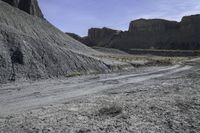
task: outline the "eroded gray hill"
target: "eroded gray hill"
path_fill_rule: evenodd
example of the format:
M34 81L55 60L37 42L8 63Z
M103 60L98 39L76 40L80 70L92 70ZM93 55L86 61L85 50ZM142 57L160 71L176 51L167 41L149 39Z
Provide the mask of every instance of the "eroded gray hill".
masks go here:
M121 32L116 30L109 30L109 32L105 32L105 28L101 29L95 28L90 29L88 32L88 36L82 39L88 38L86 42L82 41L89 46L99 46L115 48L127 50L126 49L138 48L139 49L162 49L193 50L200 49L200 15L193 15L191 16L186 16L182 18L181 22L171 21L160 19L139 19L131 22L128 31Z
M70 74L77 73L84 73L102 71L107 71L108 69L107 65L101 61L92 57L92 54L98 54L97 52L70 37L56 28L47 21L42 18L32 16L19 9L15 8L8 4L0 0L0 82L5 82L9 80L46 78L53 77L66 76Z

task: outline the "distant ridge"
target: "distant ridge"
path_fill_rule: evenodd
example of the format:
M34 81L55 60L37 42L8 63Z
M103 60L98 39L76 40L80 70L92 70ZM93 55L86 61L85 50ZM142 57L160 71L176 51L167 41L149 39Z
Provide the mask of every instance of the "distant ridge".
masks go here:
M128 31L120 31L107 28L101 28L103 29L96 28L92 28L88 30L88 36L83 38L79 40L89 46L100 46L121 49L163 49L186 50L196 50L200 49L200 16L198 13L197 15L185 16L182 18L181 22L171 21L166 20L162 19L140 19L130 22L129 29Z

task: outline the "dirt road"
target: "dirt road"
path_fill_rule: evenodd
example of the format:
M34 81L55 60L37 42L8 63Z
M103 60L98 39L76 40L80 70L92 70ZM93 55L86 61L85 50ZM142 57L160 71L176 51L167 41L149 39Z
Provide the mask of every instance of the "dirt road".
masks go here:
M108 74L91 75L71 78L67 79L46 80L38 82L24 82L11 84L1 85L0 90L0 133L29 133L41 133L45 132L52 133L110 133L133 133L149 132L170 133L200 133L200 59L195 59L178 65L167 67L148 67L135 69L130 72L124 72Z
M193 67L186 65L174 65L176 66L154 68L153 70L149 70L145 72L129 72L109 74L94 75L88 76L76 77L68 79L56 80L47 80L38 82L28 83L30 82L20 83L8 84L0 86L0 115L7 115L15 113L20 113L18 112L29 110L47 105L60 103L64 102L86 95L88 95L105 91L124 85L131 83L136 83L168 75L187 70Z

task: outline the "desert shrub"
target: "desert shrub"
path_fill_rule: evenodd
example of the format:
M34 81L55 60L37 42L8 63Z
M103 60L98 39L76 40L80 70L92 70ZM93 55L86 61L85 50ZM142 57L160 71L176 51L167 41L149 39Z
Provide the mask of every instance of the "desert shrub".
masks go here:
M122 107L115 103L113 104L106 105L102 107L98 110L99 115L102 115L100 116L104 115L113 117L118 115L122 113L123 109Z
M69 74L68 74L64 77L70 78L71 77L75 77L83 75L82 74L78 72L74 72Z

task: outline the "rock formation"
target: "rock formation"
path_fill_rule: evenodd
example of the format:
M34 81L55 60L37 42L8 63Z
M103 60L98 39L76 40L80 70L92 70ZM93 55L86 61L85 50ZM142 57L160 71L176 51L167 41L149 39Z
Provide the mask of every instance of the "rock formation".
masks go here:
M105 28L92 28L88 30L88 36L84 37L81 38L81 37L73 33L66 33L75 39L83 43L88 45L89 46L95 46L108 47L108 46L110 42L114 37L120 33L120 31L114 30L109 28L103 27Z
M159 19L150 19L148 20L144 19L140 19L131 22L129 28L129 30L121 33L120 35L116 37L110 42L110 46L115 48L126 49L134 48L145 49L152 49L150 48L160 49L164 48L168 49L170 48L165 46L170 44L167 44L175 41L173 39L175 35L176 36L179 29L179 25L178 22L170 21Z
M89 46L99 46L108 47L127 50L125 49L172 49L189 50L193 50L200 49L200 15L193 15L191 16L186 16L182 18L181 22L170 21L166 20L158 19L139 19L131 22L128 31L120 32L116 30L109 30L93 28L89 30L88 35L86 38L89 40L85 41L81 41L84 43Z
M119 33L119 31L111 29L105 27L101 29L99 28L93 28L89 29L88 34L87 40L88 39L90 43L89 45L92 46L96 46L94 45L101 46L107 46L113 38L113 37Z
M109 71L108 65L91 55L100 54L92 49L73 39L67 35L50 24L47 20L32 16L28 14L23 11L13 7L6 3L0 0L0 83L10 81L8 80L31 79L39 79L44 78L66 76L70 74L77 73L85 73Z
M148 19L150 20L144 19L137 19L139 20L132 21L130 24L129 28L129 32L161 32L159 33L164 32L166 32L171 30L178 29L178 22L173 21L169 21L160 19Z
M31 15L36 16L42 18L43 18L43 15L39 7L37 0L2 0L5 2L17 8L19 8L19 9L24 11Z
M121 33L119 36L112 40L110 46L117 48L124 49L136 48L143 49L174 49L189 50L193 50L200 49L200 35L199 37L200 30L199 26L200 22L200 15L192 15L194 16L189 16L183 17L182 21L180 22L170 21L159 19L151 19L147 20L143 19L136 20L131 22L129 27L129 31Z

